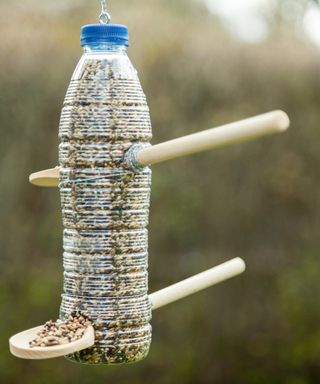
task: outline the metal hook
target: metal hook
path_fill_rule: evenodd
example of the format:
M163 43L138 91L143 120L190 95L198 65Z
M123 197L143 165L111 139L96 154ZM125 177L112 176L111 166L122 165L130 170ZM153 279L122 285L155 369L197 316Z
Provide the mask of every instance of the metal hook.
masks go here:
M101 0L101 4L102 10L101 14L99 18L100 24L107 24L111 21L111 17L109 13L107 11L107 5L106 0Z

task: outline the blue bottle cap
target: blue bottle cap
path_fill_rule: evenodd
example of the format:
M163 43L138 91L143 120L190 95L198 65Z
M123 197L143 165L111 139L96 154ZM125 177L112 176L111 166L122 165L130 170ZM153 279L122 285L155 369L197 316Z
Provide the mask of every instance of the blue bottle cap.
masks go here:
M113 43L128 46L129 44L129 36L128 27L123 25L113 24L92 24L90 25L86 25L82 27L81 32L81 46L96 43Z

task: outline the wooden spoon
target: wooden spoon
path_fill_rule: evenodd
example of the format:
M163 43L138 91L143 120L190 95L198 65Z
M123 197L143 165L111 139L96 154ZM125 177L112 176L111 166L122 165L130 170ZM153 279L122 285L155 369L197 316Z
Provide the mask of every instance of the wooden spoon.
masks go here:
M244 272L246 267L244 261L240 258L236 258L222 264L163 289L150 295L149 296L153 310L157 309L212 286L227 280ZM29 342L37 337L37 333L43 327L41 326L20 333L10 338L9 343L11 353L15 356L24 359L48 359L67 355L93 346L95 342L94 328L91 326L87 328L82 338L72 343L57 346L47 347L30 347Z
M11 337L9 341L10 348L10 352L15 356L24 359L46 359L58 357L67 355L90 347L94 345L95 341L94 329L91 325L86 329L82 338L76 341L66 344L54 346L46 347L30 347L29 342L37 337L37 333L44 327L40 326L25 331L17 334Z
M176 158L223 147L263 137L272 134L283 132L288 129L290 122L288 115L284 111L277 110L222 126L214 128L155 145L139 150L135 155L136 163L142 166L147 166L174 159ZM29 178L30 183L38 186L47 187L56 187L59 183L59 177L60 167L55 168L33 173Z

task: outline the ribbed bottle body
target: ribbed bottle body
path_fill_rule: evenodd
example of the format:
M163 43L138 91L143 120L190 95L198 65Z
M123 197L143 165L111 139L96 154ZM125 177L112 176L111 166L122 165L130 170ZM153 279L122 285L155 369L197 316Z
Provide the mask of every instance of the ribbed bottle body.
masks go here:
M148 353L151 341L151 306L148 296L148 234L147 230L150 199L151 171L148 167L138 172L129 171L124 161L124 155L133 144L149 142L152 136L149 110L137 74L124 50L111 49L105 52L90 51L83 55L73 76L65 100L61 117L59 133L60 140L59 159L61 168L60 189L64 230L64 292L62 296L61 317L65 318L71 313L77 311L86 315L94 322L96 341L95 346L67 357L78 362L92 364L128 363L142 360Z

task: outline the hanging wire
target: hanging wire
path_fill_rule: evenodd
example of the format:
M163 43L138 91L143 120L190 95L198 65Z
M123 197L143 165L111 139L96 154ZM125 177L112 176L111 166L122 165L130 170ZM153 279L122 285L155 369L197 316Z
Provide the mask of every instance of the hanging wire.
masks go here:
M110 14L107 11L107 4L106 0L101 0L101 5L102 9L101 14L99 18L100 24L108 24L110 22L111 18Z

